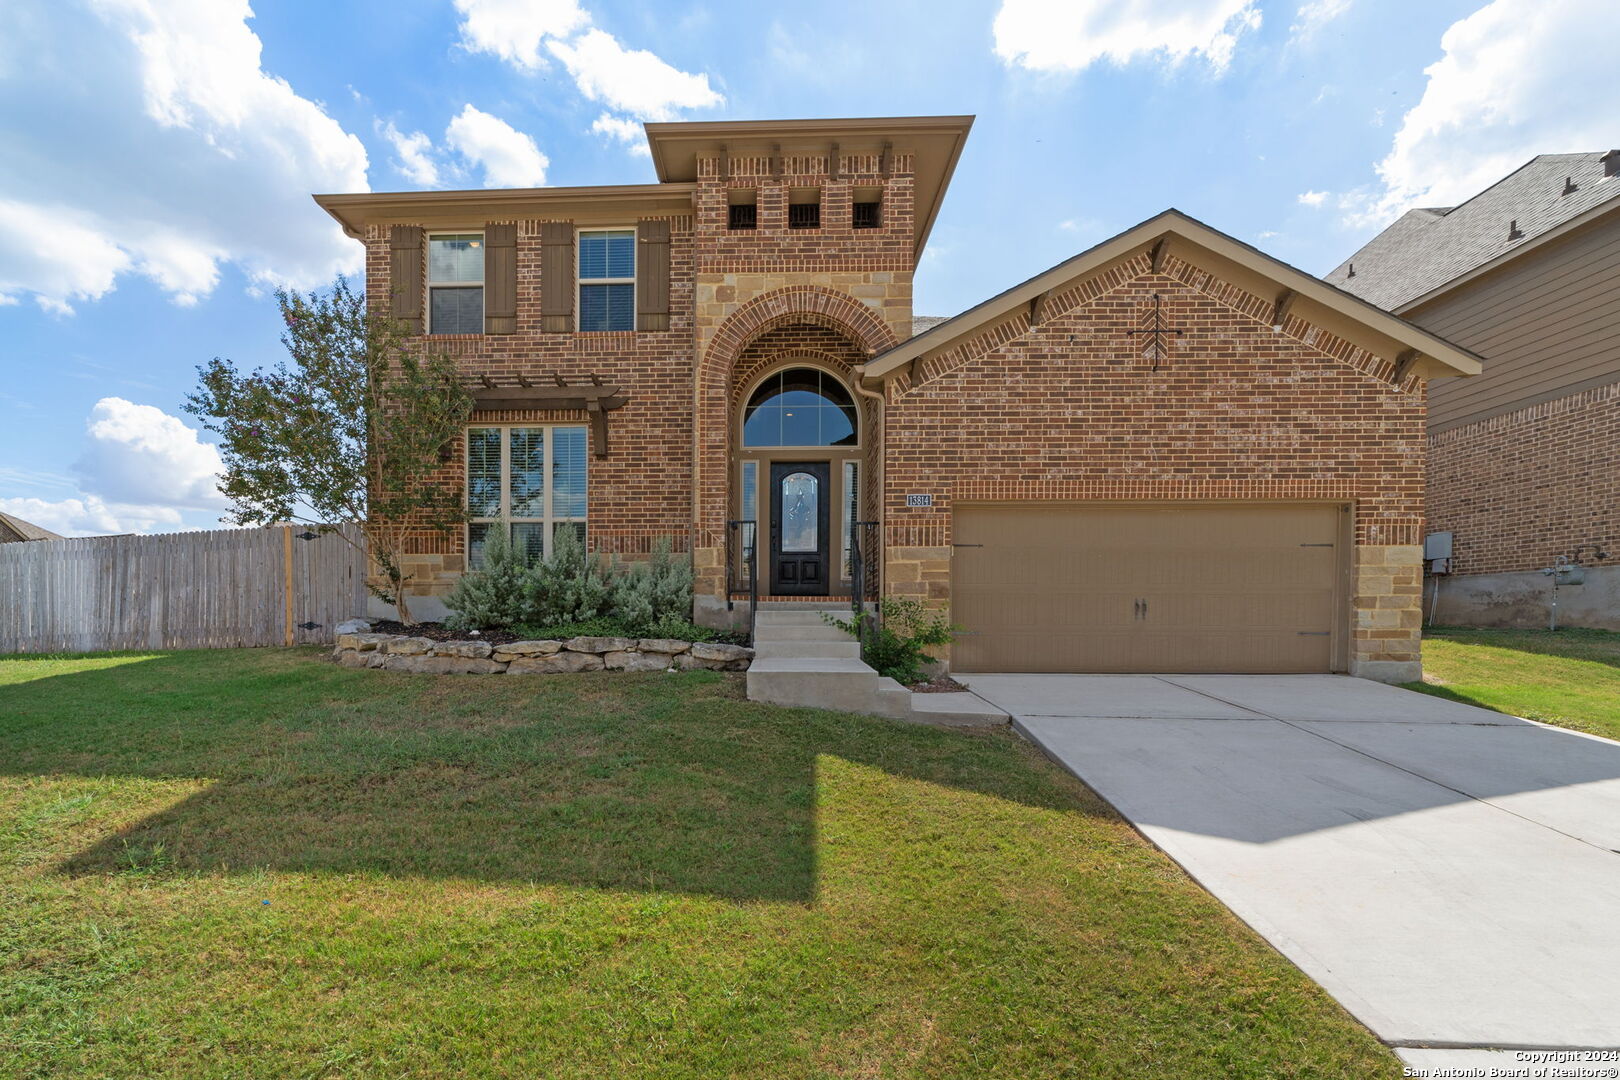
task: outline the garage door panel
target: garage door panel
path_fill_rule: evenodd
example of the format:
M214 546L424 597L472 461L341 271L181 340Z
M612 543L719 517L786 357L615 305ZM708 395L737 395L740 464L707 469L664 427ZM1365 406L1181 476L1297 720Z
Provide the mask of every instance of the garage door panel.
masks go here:
M1094 506L1009 504L962 507L955 515L956 556L953 567L953 620L967 629L954 649L955 666L963 671L1298 672L1333 670L1333 628L1343 601L1338 588L1340 508L1331 505L1243 504Z

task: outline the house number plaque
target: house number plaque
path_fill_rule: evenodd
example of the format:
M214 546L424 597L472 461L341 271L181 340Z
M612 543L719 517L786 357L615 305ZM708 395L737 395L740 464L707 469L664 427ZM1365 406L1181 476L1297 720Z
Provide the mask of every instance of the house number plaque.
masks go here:
M906 507L932 507L934 496L931 494L908 494L906 497Z

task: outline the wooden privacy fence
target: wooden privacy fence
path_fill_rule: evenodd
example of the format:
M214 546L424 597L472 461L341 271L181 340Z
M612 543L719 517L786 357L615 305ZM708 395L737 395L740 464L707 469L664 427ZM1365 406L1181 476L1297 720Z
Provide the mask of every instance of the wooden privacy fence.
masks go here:
M0 544L0 653L287 645L331 641L335 624L365 612L365 555L336 533L317 534L300 526L153 534ZM344 534L359 541L358 529L345 525Z

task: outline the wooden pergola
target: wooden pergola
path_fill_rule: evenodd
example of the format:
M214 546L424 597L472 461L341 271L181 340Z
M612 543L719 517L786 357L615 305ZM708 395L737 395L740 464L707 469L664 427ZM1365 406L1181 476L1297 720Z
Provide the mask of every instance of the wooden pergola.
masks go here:
M553 374L551 383L536 382L519 373L511 384L499 384L488 374L480 374L470 386L475 408L479 410L579 410L587 413L591 429L593 455L598 458L608 457L608 437L607 414L626 405L630 399L615 385L605 384L600 376L592 373L588 383L570 384L559 374Z

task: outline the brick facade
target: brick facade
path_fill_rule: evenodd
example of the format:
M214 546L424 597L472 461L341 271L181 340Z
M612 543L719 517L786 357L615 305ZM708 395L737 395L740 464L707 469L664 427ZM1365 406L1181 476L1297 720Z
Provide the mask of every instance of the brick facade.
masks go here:
M956 500L1188 500L1263 499L1343 501L1355 506L1354 623L1350 648L1351 670L1377 672L1384 665L1414 665L1419 654L1424 402L1421 381L1392 386L1385 362L1294 318L1278 333L1268 323L1269 304L1173 257L1154 275L1141 254L1052 299L1047 318L1032 330L1023 317L985 332L982 339L927 362L916 386L894 380L885 410L886 590L947 605L950 597L951 507ZM1126 331L1138 326L1155 293L1163 297L1166 323L1187 328L1155 371ZM932 491L932 508L907 508L906 493Z
M1620 384L1606 385L1437 433L1429 439L1429 530L1455 533L1454 574L1491 574L1541 570L1560 555L1571 556L1582 547L1580 562L1587 566L1620 566L1620 472L1614 468L1614 448L1620 444ZM1599 548L1609 553L1609 559L1597 558Z

